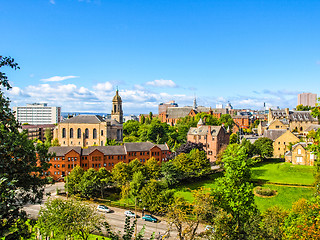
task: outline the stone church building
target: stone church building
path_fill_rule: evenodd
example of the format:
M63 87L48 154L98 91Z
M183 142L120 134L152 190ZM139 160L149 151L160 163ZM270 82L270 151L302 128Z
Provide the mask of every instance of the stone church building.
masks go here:
M54 138L57 138L61 146L77 146L81 147L96 146L105 146L107 139L111 140L122 141L123 137L123 118L122 101L117 90L112 102L111 120L98 115L80 115L67 119L64 121L59 123L57 127L54 130Z

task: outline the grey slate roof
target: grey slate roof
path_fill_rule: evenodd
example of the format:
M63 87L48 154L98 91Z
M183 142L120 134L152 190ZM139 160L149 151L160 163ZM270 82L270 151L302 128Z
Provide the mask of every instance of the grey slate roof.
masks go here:
M297 146L301 145L304 149L305 148L307 147L307 143L305 142L298 142L300 143L296 143L296 144L292 146L292 152Z
M90 154L94 151L97 150L101 152L105 155L126 155L125 147L122 145L118 145L120 146L91 146L82 150L82 154L85 156L89 155Z
M159 147L162 150L169 150L169 149L166 144L154 144L150 142L127 142L129 143L124 143L124 144L126 151L127 152L144 151L148 151L155 146Z
M148 151L155 146L159 147L162 151L169 151L168 145L164 144L154 144L150 142L136 142L134 143L124 143L124 145L114 146L90 146L86 148L81 149L81 147L64 146L54 147L50 147L49 149L49 153L55 153L57 157L58 156L63 156L72 150L74 150L78 153L84 156L88 156L89 155L96 150L100 151L101 152L105 155L126 155L128 151L129 152L142 151Z
M182 118L188 115L193 108L194 107L177 107L173 108L168 108L167 110L167 114L169 119L173 119Z
M317 131L319 128L320 130L320 125L316 124L314 124L310 125L306 130L305 128L305 132L308 132L312 130Z
M266 137L274 141L275 140L287 131L288 130L281 130L283 129L279 130L278 129L276 130L265 130L263 136L264 137Z
M189 132L188 130L188 135L198 135L205 136L207 135L209 131L209 127L211 128L211 132L212 136L217 136L220 131L221 130L225 130L224 127L220 126L211 126L201 125L203 126L195 127L190 127Z
M188 115L193 108L193 107L188 106L186 107L179 107L169 108L167 109L167 113L168 117L166 118L173 119L182 118ZM208 107L199 106L195 109L196 113L206 112L209 112L210 110L210 108Z
M316 121L318 120L311 115L311 111L289 111L289 117L286 113L285 110L271 110L272 116L276 118L279 118L284 117L282 118L287 118L291 121Z
M81 154L81 147L64 146L56 146L54 147L50 147L48 151L50 153L55 153L56 156L63 156L69 152L73 150L80 154Z
M317 119L312 116L310 111L290 111L289 117L290 121L317 121Z
M76 123L93 124L97 124L101 122L105 122L105 121L102 116L96 115L77 115L77 116L67 119L60 123Z

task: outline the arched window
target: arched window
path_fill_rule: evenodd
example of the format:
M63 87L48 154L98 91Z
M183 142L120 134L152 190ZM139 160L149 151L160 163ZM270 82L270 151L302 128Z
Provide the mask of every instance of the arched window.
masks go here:
M89 138L89 131L87 127L85 130L85 138Z
M79 127L77 130L77 138L80 139L81 137L81 129Z
M96 139L97 137L97 131L94 127L93 132L93 139Z
M73 128L71 128L70 131L70 138L73 138Z
M65 138L66 136L66 129L64 127L62 130L62 138Z

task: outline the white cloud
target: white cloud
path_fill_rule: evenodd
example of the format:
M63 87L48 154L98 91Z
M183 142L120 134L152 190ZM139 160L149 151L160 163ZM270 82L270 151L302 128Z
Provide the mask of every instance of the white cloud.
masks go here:
M51 5L52 4L56 4L55 1L56 0L50 0Z
M10 90L11 95L18 96L19 96L23 95L23 91L18 87L12 87Z
M173 88L178 86L171 80L167 80L161 79L160 80L156 80L147 82L146 84L151 86L160 87L171 87Z
M79 78L78 76L63 76L65 77L58 76L54 76L46 79L42 79L39 81L48 82L56 82L63 81L68 79Z
M106 83L98 83L97 85L93 86L93 89L100 91L111 91L113 89L113 85L109 82L104 82Z

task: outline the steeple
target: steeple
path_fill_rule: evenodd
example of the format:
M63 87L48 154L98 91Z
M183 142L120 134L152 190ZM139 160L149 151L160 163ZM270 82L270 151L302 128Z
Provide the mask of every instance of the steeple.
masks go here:
M112 103L111 119L118 121L119 123L123 123L123 115L122 104L122 100L119 94L118 88L117 87L116 94L113 98Z
M193 103L193 109L196 110L197 108L196 98L195 96Z

